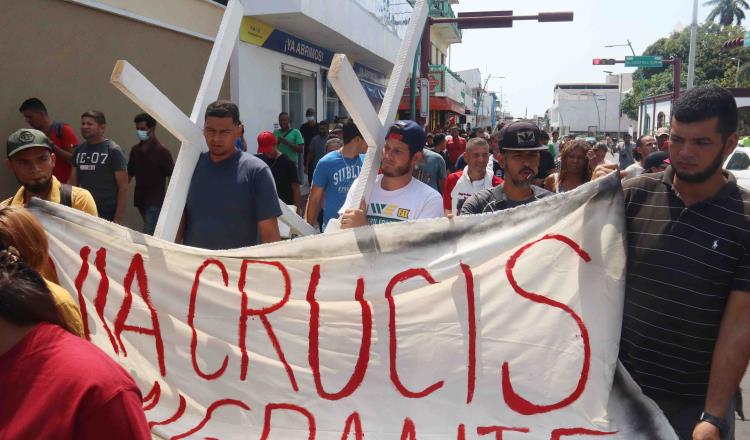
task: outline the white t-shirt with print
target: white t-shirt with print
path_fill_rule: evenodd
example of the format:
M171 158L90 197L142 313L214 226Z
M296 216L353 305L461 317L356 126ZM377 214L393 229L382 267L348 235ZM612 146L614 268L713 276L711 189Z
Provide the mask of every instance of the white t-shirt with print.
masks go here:
M439 193L416 178L412 178L409 184L399 189L391 191L384 190L381 185L383 175L378 175L368 204L366 213L368 221L371 225L411 220L444 217L442 198ZM356 191L356 186L362 184L363 180L358 178L350 189L344 207L349 206L351 197ZM345 208L338 212L343 213Z

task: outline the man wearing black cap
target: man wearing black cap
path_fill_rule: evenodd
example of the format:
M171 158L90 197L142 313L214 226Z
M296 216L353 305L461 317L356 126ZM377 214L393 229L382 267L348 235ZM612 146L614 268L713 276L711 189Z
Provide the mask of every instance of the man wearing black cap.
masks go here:
M426 136L424 130L415 121L403 120L392 124L387 135L381 162L381 174L377 176L373 190L366 207L363 202L359 209L340 210L340 222L343 229L362 226L411 220L443 217L442 198L438 192L412 176L412 171L421 161ZM356 191L356 186L364 183L363 179L358 178L350 189L344 206L351 206L351 197Z
M33 129L22 129L13 133L7 140L7 168L13 172L21 186L14 196L0 202L0 207L12 206L23 207L34 197L68 206L97 217L97 208L94 200L90 192L82 188L63 184L52 174L56 163L56 156L48 138L43 132Z
M505 179L503 183L493 188L477 192L466 200L461 210L461 215L482 213L502 210L525 204L553 194L548 191L531 183L538 172L540 160L540 151L548 149L546 145L540 145L541 132L536 125L521 120L504 126L500 133L499 145L501 153L499 157L499 162L505 173Z

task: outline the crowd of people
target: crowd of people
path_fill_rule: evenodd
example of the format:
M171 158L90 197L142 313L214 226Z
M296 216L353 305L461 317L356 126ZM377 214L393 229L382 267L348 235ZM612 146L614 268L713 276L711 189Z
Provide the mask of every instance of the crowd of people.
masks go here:
M177 240L187 245L210 249L236 248L280 240L278 200L293 206L312 225L323 230L335 223L343 229L393 222L486 213L517 207L555 194L572 191L591 180L618 171L623 179L628 256L620 359L647 396L655 400L682 439L731 439L738 386L750 359L750 196L721 165L737 144L738 109L731 94L720 87L704 86L687 91L674 105L670 128L632 140L627 134L620 143L548 134L529 121L514 121L491 129L475 128L467 134L455 125L428 134L416 121L398 120L389 124L373 193L365 200L353 200L368 146L353 120L344 119L332 127L325 121L317 121L311 108L302 127L291 129L287 113L278 115L278 129L257 134L257 155L250 154L237 105L226 101L212 102L205 111L204 136L209 150L201 154L192 177ZM18 192L0 204L0 372L0 411L0 438L41 438L49 431L69 438L146 438L149 432L140 405L140 394L127 373L82 338L81 314L69 293L59 285L50 267L44 228L24 207L33 196L120 223L123 219L129 180L136 178L134 202L144 220L144 231L152 234L175 162L156 136L157 121L143 113L133 119L138 141L126 159L122 148L106 136L106 118L101 111L84 111L80 120L81 143L70 125L53 121L42 101L32 97L19 108L29 126L12 133L7 141L7 165L20 184ZM32 423L52 411L59 414L45 423ZM310 181L308 200L303 199L300 187ZM616 155L617 164L606 160L608 151ZM62 397L68 404L63 408L53 403Z

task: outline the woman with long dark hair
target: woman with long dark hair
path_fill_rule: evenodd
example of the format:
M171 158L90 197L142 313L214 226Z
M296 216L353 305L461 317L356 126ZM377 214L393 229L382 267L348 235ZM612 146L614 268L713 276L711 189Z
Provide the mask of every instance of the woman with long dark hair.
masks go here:
M43 278L23 260L14 247L0 251L0 397L0 438L15 439L151 439L142 406L142 398L139 390L128 373L94 345L82 338L75 336L60 315L59 310Z
M18 252L21 258L33 269L42 274L50 272L49 268L48 243L44 229L33 214L24 208L16 207L0 208L0 244L2 248L14 247ZM70 294L62 287L44 277L47 286L59 310L60 314L68 329L79 336L83 336L83 325L80 310Z

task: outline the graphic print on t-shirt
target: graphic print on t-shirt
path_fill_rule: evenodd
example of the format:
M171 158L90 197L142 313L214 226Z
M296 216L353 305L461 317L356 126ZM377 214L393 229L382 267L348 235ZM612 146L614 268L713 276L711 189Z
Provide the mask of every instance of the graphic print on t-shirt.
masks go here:
M96 170L96 165L106 165L110 153L102 152L79 152L76 156L76 163L78 166L79 170L86 171L92 171Z
M394 204L378 203L369 203L368 217L368 224L380 224L404 221L409 220L410 209L400 207Z

